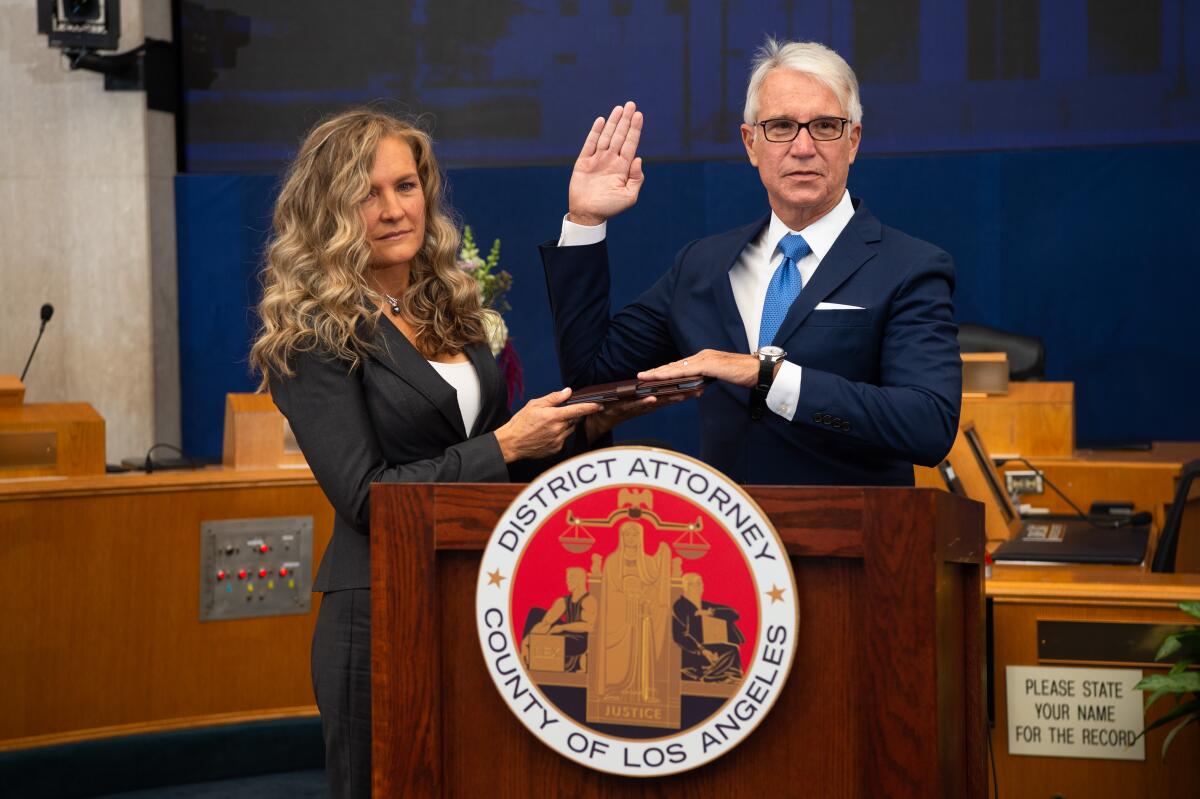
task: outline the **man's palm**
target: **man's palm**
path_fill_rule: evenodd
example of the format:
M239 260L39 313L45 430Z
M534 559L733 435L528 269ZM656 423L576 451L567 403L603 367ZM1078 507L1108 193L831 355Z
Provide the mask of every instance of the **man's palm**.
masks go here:
M583 224L598 224L632 206L636 201L644 180L641 158L635 157L642 126L642 116L633 102L615 108L607 120L598 117L593 124L574 167L569 186L569 212L573 221Z

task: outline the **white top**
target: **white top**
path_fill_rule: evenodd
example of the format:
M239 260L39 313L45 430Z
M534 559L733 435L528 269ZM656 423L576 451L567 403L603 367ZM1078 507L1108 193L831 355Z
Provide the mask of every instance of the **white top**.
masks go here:
M465 429L469 437L481 408L481 391L478 376L472 364L468 361L460 363L447 363L428 361L441 377L455 389Z
M729 278L736 305L743 323L751 353L757 349L762 309L770 280L784 257L778 245L783 237L791 233L801 233L812 251L797 263L803 286L807 286L818 266L855 213L847 190L833 209L800 231L792 231L772 212L768 227L746 246L729 272ZM773 412L791 421L799 399L803 367L785 359L767 396L767 406ZM564 217L559 246L579 246L597 243L606 237L606 224L583 226L571 222Z

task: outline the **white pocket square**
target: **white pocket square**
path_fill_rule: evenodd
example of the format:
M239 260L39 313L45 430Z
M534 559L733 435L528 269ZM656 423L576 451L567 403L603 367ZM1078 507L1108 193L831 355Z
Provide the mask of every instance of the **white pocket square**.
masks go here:
M828 302L821 302L816 305L814 310L866 310L860 306Z

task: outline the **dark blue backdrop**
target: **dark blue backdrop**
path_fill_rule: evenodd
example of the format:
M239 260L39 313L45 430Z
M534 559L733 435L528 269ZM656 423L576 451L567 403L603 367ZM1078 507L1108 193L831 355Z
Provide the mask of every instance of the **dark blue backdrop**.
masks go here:
M1200 177L1200 143L1129 148L1028 151L862 158L851 169L850 187L885 223L942 246L955 257L958 272L957 319L1040 336L1046 342L1048 378L1075 381L1078 443L1200 438L1194 403L1200 384L1195 338L1200 278L1200 219L1194 193ZM188 175L177 177L183 447L195 457L220 458L224 393L254 388L246 360L257 293L256 276L277 180L273 175ZM568 166L451 170L452 202L474 229L484 251L494 236L503 238L501 265L514 275L509 326L525 365L529 397L559 387L550 323L536 244L557 234L564 209ZM647 164L648 181L638 206L610 224L609 238L614 264L614 302L626 303L669 265L676 250L691 239L752 220L767 210L756 174L745 162ZM623 428L625 437L661 437L685 451L696 453L694 403L638 420Z
M390 0L255 2L251 0L175 0L180 9L186 171L276 171L289 158L297 141L318 117L353 104L389 97L400 109L421 113L432 127L443 157L457 165L524 165L572 160L591 118L613 104L634 98L648 114L640 152L653 160L726 158L736 153L750 58L768 34L788 39L821 41L837 50L854 68L862 85L868 153L895 153L1183 142L1200 139L1200 60L1200 0L842 0Z

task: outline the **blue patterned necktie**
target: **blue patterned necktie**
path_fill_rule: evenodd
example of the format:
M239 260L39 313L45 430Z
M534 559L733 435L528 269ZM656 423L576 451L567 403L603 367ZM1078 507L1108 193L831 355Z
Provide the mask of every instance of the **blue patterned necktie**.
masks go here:
M763 347L772 344L775 336L791 305L800 294L802 287L802 280L797 264L806 255L811 252L811 248L800 234L788 234L781 239L778 246L785 256L771 279L765 297L761 318L758 346Z

